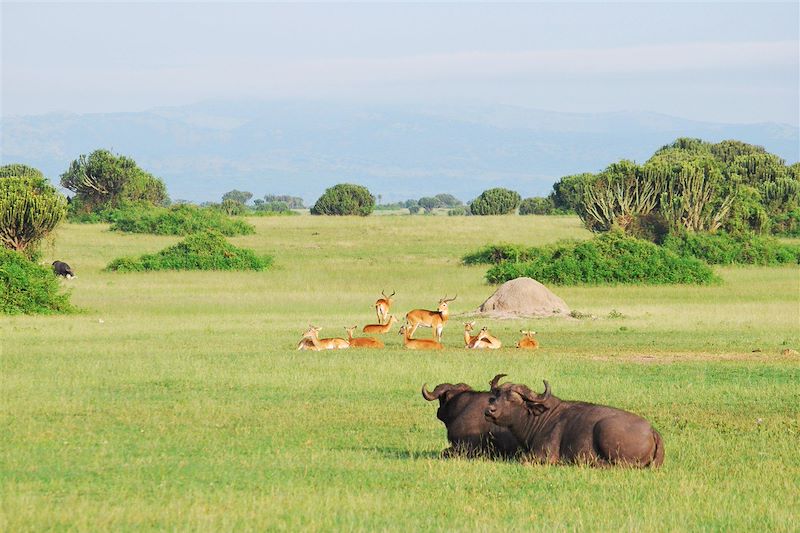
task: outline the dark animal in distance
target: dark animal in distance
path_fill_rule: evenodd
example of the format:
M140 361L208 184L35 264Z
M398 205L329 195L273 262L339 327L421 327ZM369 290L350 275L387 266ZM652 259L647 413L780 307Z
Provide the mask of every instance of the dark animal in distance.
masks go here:
M497 425L509 428L511 432L522 444L525 454L538 461L548 463L577 463L598 466L621 465L637 467L659 467L664 461L664 445L662 437L644 418L629 412L611 407L583 402L564 401L552 395L549 383L544 380L545 390L542 394L535 393L524 385L509 383L498 385L499 380L506 374L498 374L490 383L492 394L485 412L486 418Z
M56 260L52 263L53 271L58 276L62 276L69 279L76 277L76 276L68 264L64 262Z
M508 429L496 425L485 418L484 413L488 406L491 393L474 391L470 386L463 383L455 384L443 383L436 386L432 392L428 392L424 384L422 388L422 396L428 401L439 400L437 416L447 427L447 437L452 446L442 452L444 457L460 454L472 457L479 456L501 457L506 458L514 456L519 448L519 443Z

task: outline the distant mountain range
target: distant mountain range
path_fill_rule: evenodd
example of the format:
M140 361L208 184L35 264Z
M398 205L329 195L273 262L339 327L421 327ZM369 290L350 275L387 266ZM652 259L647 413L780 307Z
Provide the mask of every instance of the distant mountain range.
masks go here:
M563 113L504 106L448 106L442 107L371 105L364 106L311 102L205 102L196 104L131 113L71 114L7 117L0 122L1 162L22 162L39 168L55 182L77 156L103 147L132 157L145 169L163 178L173 199L218 201L223 193L234 188L253 192L258 198L266 194L292 194L313 202L327 186L342 182L362 183L386 202L446 192L468 201L487 188L497 186L513 188L524 196L547 195L553 182L564 175L598 170L621 158L644 162L655 150L681 136L698 137L711 141L734 139L761 145L791 163L800 160L800 127L782 124L725 124L694 121L649 112Z

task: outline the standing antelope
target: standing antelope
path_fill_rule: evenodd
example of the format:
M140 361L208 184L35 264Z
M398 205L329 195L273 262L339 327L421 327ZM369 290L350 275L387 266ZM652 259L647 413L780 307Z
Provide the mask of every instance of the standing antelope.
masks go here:
M393 302L392 297L396 294L396 290L390 295L388 297L382 289L381 293L384 298L378 299L375 303L375 308L377 316L378 324L383 324L387 317L392 303Z
M466 348L471 348L473 343L478 340L479 335L472 336L470 333L473 329L475 324L475 321L464 323L464 340Z
M345 328L348 334L348 342L350 347L380 348L384 348L384 343L377 339L370 337L353 338L353 332L357 327L355 325L349 328Z
M390 329L393 323L397 322L397 318L393 315L390 315L386 324L373 324L365 325L361 332L366 333L383 334L387 333Z
M488 333L488 327L484 326L479 333L476 340L469 348L478 349L500 349L503 343L497 338Z
M404 344L407 349L418 350L439 350L443 349L443 345L435 340L427 339L411 339L409 331L409 326L406 324L401 327L398 334L403 335Z
M421 309L416 309L411 311L406 314L406 323L411 329L408 338L412 338L418 326L431 327L433 331L433 338L441 342L443 328L449 317L448 302L454 301L457 297L457 295L453 298L448 300L447 296L439 300L438 311L433 311Z
M306 349L316 351L335 349L345 349L349 348L349 342L341 338L327 338L319 339L318 334L321 328L313 326L309 326L309 328L303 335L303 337L298 345L298 350Z
M538 340L534 338L536 331L531 331L519 330L524 335L516 345L517 348L527 349L534 350L538 348L539 344Z

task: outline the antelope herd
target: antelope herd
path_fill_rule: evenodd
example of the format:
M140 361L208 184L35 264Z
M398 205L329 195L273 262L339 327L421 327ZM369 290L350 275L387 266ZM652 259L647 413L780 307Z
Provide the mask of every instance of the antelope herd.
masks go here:
M449 317L449 303L457 299L457 295L450 299L446 295L439 300L437 310L415 309L406 313L404 323L397 333L402 336L404 345L407 349L418 350L443 350L442 334ZM345 327L347 338L319 338L320 327L309 325L297 346L297 350L311 350L315 351L354 348L382 348L386 345L379 339L372 337L352 337L358 326ZM398 320L390 311L396 291L387 296L383 290L380 297L374 305L378 323L365 325L361 331L366 334L386 334ZM488 327L481 328L476 335L471 335L475 327L475 321L464 323L464 347L468 349L488 349L495 350L502 347L502 341L489 333ZM515 348L534 350L540 346L534 336L537 332L521 330L523 337L515 344ZM419 327L432 328L433 339L414 339L413 335Z

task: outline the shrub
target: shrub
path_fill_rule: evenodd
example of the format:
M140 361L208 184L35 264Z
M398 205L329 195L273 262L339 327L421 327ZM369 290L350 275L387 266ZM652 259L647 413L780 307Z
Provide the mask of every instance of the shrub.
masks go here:
M449 215L447 216L466 216L470 214L465 206L458 206L448 210L447 214Z
M263 270L272 264L272 258L268 256L262 257L257 256L252 250L238 248L227 242L223 235L216 231L209 230L191 235L182 241L155 254L147 254L137 258L120 258L113 261L105 268L110 271L131 272L165 270Z
M711 264L743 264L774 265L791 263L795 264L800 263L800 246L784 244L773 238L750 234L732 235L720 232L715 234L703 233L685 232L680 234L672 234L665 239L664 246L678 255L685 257L695 257Z
M35 254L39 242L51 232L66 214L67 204L65 197L59 193L45 180L38 175L18 177L12 176L0 178L0 242L3 247L22 252L31 257Z
M61 287L57 278L49 268L34 263L18 252L0 248L0 314L45 314L74 312L74 308L69 302L69 294L61 292Z
M494 188L485 191L478 196L470 205L470 210L473 215L502 215L512 213L519 207L521 200L519 193L503 188Z
M540 248L534 248L511 244L500 244L496 245L488 245L470 254L465 255L462 259L462 263L466 265L485 264L497 264L505 261L520 262L532 260L534 256Z
M139 204L118 210L113 216L112 230L134 233L147 233L159 235L186 235L200 231L213 229L227 236L253 234L255 231L253 226L244 221L231 219L219 210L211 208L202 208L188 204L175 205L168 208L157 208Z
M375 199L366 187L352 184L338 184L326 190L311 209L311 215L350 215L367 216L375 209Z
M519 209L519 215L548 215L553 213L555 209L555 206L552 199L548 197L533 197L524 199L520 204Z
M625 236L620 232L615 231L601 235L592 240L579 242L565 242L539 249L536 260L521 262L504 261L494 266L486 273L486 279L491 283L500 283L523 276L534 278L541 282L558 285L635 283L640 284L705 284L718 280L708 265L693 257L681 257L671 251L649 242Z

